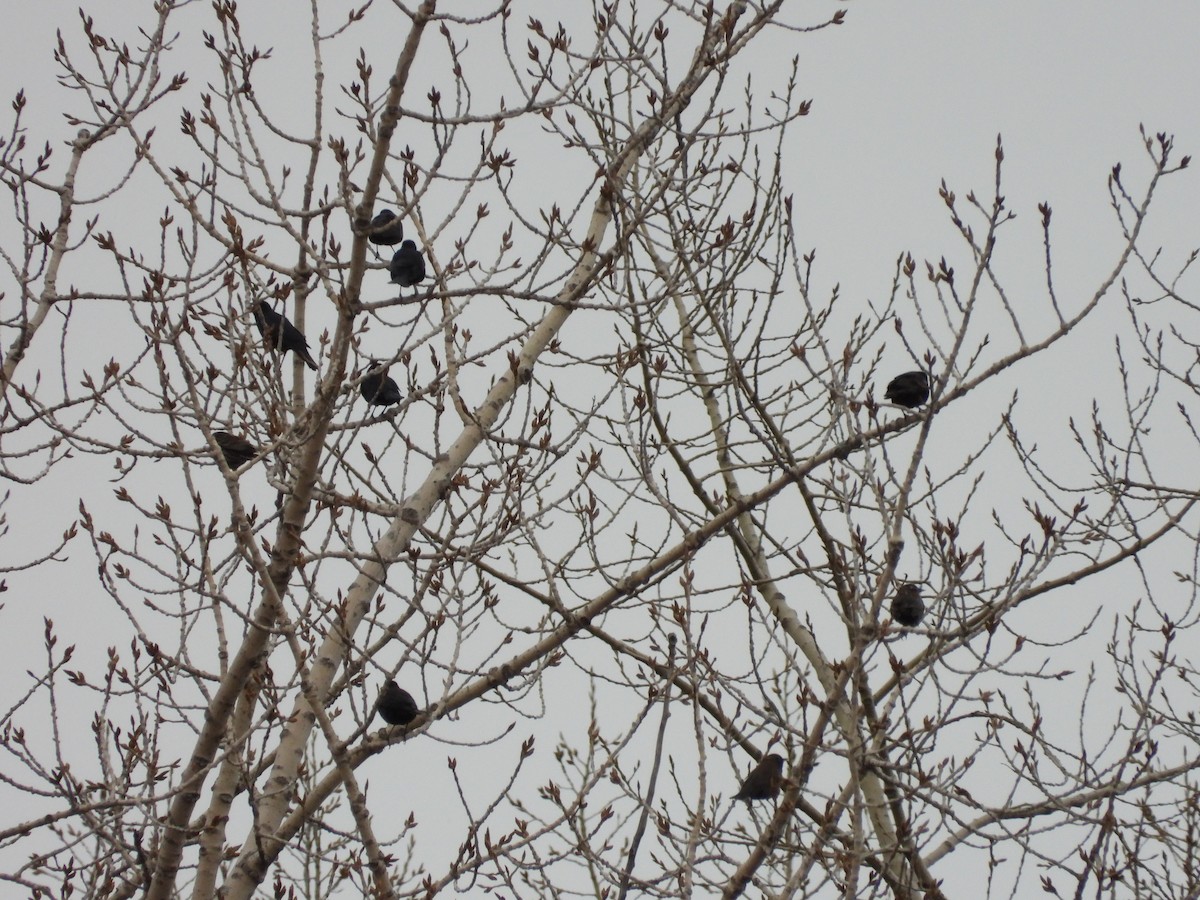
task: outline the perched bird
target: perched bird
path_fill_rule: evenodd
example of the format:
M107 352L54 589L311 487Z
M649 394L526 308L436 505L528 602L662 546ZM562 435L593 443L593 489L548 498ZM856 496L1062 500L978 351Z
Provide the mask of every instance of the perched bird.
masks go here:
M387 406L401 402L403 396L395 380L387 376L387 367L381 367L374 370L361 381L359 388L362 396L370 405Z
M394 680L389 679L381 690L377 703L378 712L385 722L391 725L406 725L416 717L418 712L418 707L412 696L407 692L399 687Z
M403 238L403 227L402 220L391 209L383 209L371 221L367 239L372 243L379 245L394 245L401 242Z
M221 430L212 432L214 439L220 448L227 465L232 469L236 470L257 456L259 452L257 448L244 438Z
M893 379L886 387L885 398L899 405L910 409L920 406L928 400L930 391L929 378L927 373L923 371L911 371L902 374Z
M914 627L920 624L925 612L925 606L921 596L920 586L914 583L904 583L899 586L891 604L891 613L893 618L898 624L908 627Z
M291 351L301 358L309 368L316 371L318 367L309 350L308 343L304 335L283 315L275 312L266 301L260 301L254 310L255 322L266 346L286 352Z
M405 240L394 254L389 266L392 283L405 287L414 286L425 279L425 265L422 255L417 249L414 240Z
M747 804L754 800L773 799L778 796L782 785L785 760L781 755L772 753L765 756L743 781L734 799L746 800Z

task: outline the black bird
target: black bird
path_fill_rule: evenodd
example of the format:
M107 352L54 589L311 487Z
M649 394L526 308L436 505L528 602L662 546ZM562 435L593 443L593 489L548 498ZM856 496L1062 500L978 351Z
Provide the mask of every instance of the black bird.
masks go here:
M286 352L291 351L301 358L309 368L316 371L318 367L309 350L308 342L303 334L283 315L275 312L266 301L260 301L254 311L255 322L266 346Z
M779 793L782 785L785 760L781 755L772 753L765 756L743 781L734 799L743 799L749 804L752 800L774 799Z
M372 372L361 381L359 387L361 395L372 405L387 406L401 402L403 396L395 380L387 376L387 367L381 367Z
M403 227L402 220L391 209L383 209L371 221L367 239L372 243L379 245L394 245L401 242L403 238Z
M231 469L236 470L257 456L259 451L246 439L222 430L213 432L214 439L218 445L227 464Z
M898 405L911 409L920 406L928 400L930 391L929 378L927 373L923 371L910 371L902 374L893 379L888 385L884 397Z
M394 254L389 266L392 283L405 287L414 286L424 280L426 272L423 257L412 240L405 240Z
M378 712L385 722L391 725L407 725L417 716L418 707L412 696L407 692L399 687L394 680L389 679L381 690L377 703Z
M893 618L898 624L908 627L914 627L920 624L925 612L925 606L921 596L920 586L914 583L904 583L899 586L891 605L891 613Z

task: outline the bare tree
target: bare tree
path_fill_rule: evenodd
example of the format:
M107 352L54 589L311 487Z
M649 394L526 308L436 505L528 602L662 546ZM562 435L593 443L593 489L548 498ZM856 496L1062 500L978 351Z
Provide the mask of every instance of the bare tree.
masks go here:
M1041 205L1045 283L1040 297L1016 296L996 250L1015 216L1002 195L1003 144L988 194L941 189L959 244L934 263L901 254L885 301L846 300L796 234L785 162L793 130L809 110L787 47L844 20L770 3L603 4L561 24L520 17L519 3L471 11L367 3L334 20L285 21L220 1L156 3L151 22L83 19L55 48L68 131L32 116L21 93L0 156L18 230L6 237L0 465L8 484L3 570L14 606L48 592L40 656L14 651L2 743L12 813L3 834L3 877L33 896L650 896L897 897L1065 895L1175 897L1195 895L1195 667L1179 643L1196 633L1197 490L1178 463L1191 440L1197 340L1183 278L1195 257L1143 246L1152 199L1187 163L1166 134L1144 135L1145 160L1108 180L1121 245L1086 296L1062 296L1054 278L1050 206ZM1021 397L1019 373L1065 366L1098 322L1117 338L1103 353L1123 389L1080 409ZM386 207L425 258L425 280L393 285L378 215ZM765 753L785 758L784 775L731 798ZM75 495L60 538L39 531L44 511ZM378 693L391 678L415 701L396 700L376 717ZM1129 596L1103 608L1080 597L1118 590ZM885 386L904 371L925 373L889 395Z

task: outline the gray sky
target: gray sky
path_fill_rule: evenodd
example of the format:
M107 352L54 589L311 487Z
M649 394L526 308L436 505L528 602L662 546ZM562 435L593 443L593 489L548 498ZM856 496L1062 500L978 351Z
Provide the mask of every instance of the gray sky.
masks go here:
M1113 164L1121 161L1133 184L1147 169L1137 126L1174 133L1180 153L1200 152L1200 69L1196 49L1200 9L1194 2L1129 3L1034 0L995 3L930 0L916 4L854 0L843 26L806 37L780 32L771 41L780 56L800 55L801 95L813 98L812 113L793 132L787 176L794 194L799 244L817 249L817 285L826 292L837 282L853 304L886 300L898 254L910 250L918 260L946 255L966 269L966 257L936 191L942 178L962 198L971 190L989 197L997 133L1004 135L1005 194L1018 218L1005 228L1001 255L1018 298L1043 303L1041 233L1036 205L1047 200L1054 209L1055 264L1061 297L1070 308L1084 301L1111 267L1120 237L1104 185ZM0 98L24 87L40 119L33 122L64 140L74 131L48 114L59 95L51 53L54 27L77 33L79 18L70 4L47 11L22 6L21 20L0 31ZM1054 389L1088 398L1106 374L1086 375L1098 351L1111 361L1111 340L1098 325L1045 370L1039 362L1006 386L1036 394L1054 377ZM1171 189L1161 198L1149 234L1181 255L1200 242L1200 181L1192 173L1172 180ZM445 744L429 744L431 780L411 786L411 805L434 809L443 786ZM40 633L42 609L10 602L27 641ZM515 22L533 14L552 23L560 3L514 1ZM399 47L395 35L379 35L377 73L387 68L386 53ZM103 21L126 3L85 3ZM430 82L418 59L414 96L423 96ZM58 534L66 522L49 516L42 520L50 534ZM61 515L70 516L76 501L67 491L61 498ZM273 39L265 18L259 43L269 47ZM1021 411L1032 423L1040 420L1036 404ZM382 759L368 766L364 777L379 777ZM31 665L9 657L10 674ZM1046 421L1062 429L1061 418L1048 409ZM304 24L306 4L291 4ZM271 20L281 22L280 6L272 5ZM344 59L341 74L349 74L354 60ZM473 0L446 8L473 9ZM85 633L89 623L76 621L77 634ZM80 547L84 569L93 564Z

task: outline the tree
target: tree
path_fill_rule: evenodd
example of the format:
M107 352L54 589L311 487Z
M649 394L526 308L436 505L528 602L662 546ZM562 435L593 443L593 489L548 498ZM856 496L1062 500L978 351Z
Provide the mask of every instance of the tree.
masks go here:
M1013 294L996 252L1014 216L1001 193L1004 150L997 141L993 195L941 193L962 244L934 263L901 254L888 298L867 310L828 288L796 233L785 162L792 133L808 111L794 60L762 64L778 25L790 36L843 23L842 11L798 25L779 3L599 5L591 18L549 26L505 4L464 18L429 0L413 11L367 4L332 20L270 23L223 0L208 8L159 2L148 28L83 20L56 48L74 138L33 139L22 92L0 158L21 235L7 242L0 459L10 486L4 574L17 600L50 584L41 660L8 676L19 688L2 730L13 815L5 832L5 877L35 895L96 897L722 895L937 897L963 883L997 897L1031 892L1178 897L1199 890L1189 856L1196 816L1193 665L1175 648L1194 632L1194 574L1169 561L1196 555L1196 487L1164 475L1191 429L1194 346L1181 264L1142 245L1152 198L1189 163L1166 134L1143 135L1146 157L1132 177L1116 166L1108 183L1124 244L1087 297L1059 297L1052 271L1051 207L1040 206L1046 285L1040 308ZM1013 388L1020 367L1068 359L1075 336L1119 316L1117 407L1062 408L1044 436ZM397 291L368 235L381 208L393 208L427 260L428 280ZM779 800L731 804L741 778L769 751L788 760ZM263 301L305 333L318 372L254 327ZM910 368L930 373L931 398L910 410L881 400L887 380ZM390 677L416 699L416 719L393 727L374 714L378 692ZM1130 571L1141 599L1079 613L1076 588L1109 590ZM891 600L906 583L920 585L926 616L910 629L891 620ZM64 490L79 502L60 539L45 539L36 522ZM368 406L358 388L386 366L403 400Z

